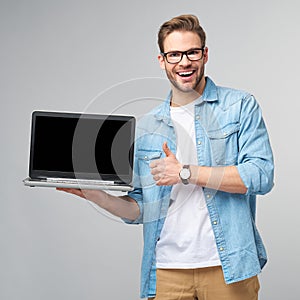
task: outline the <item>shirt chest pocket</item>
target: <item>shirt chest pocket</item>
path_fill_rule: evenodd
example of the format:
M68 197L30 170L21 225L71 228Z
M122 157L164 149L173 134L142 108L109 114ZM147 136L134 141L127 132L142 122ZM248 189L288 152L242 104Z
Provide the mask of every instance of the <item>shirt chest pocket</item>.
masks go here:
M162 151L160 150L137 150L137 154L136 155L138 162L140 181L142 186L145 187L149 187L155 185L155 182L151 173L151 169L149 165L150 165L151 161L158 159L160 159L162 155Z
M236 165L238 157L238 132L240 128L240 123L233 124L227 125L219 129L210 131L207 132L211 148L211 152L213 164L222 166L231 165Z

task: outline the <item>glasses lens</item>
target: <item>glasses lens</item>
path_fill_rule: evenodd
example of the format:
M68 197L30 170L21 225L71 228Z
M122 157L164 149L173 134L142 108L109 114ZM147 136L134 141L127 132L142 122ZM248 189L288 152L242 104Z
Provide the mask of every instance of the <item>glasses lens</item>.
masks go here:
M182 54L182 53L178 51L173 51L175 52L169 52L166 54L166 58L169 63L177 63L181 60Z
M187 55L189 60L193 61L196 60L200 60L202 57L202 53L203 53L202 49L192 49L194 50L187 51Z

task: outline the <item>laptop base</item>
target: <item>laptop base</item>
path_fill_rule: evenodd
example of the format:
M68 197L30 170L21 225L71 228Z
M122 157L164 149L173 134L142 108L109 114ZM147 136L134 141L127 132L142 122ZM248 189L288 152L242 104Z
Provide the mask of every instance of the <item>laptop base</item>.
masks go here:
M132 191L133 187L129 185L115 184L106 184L102 182L96 183L95 181L93 184L89 183L90 184L81 183L78 181L66 182L68 181L62 182L51 181L43 180L34 180L28 177L28 178L24 179L23 182L25 186L34 187L46 187L67 188L79 189L84 190L84 189L97 190L105 190L118 191L125 192Z

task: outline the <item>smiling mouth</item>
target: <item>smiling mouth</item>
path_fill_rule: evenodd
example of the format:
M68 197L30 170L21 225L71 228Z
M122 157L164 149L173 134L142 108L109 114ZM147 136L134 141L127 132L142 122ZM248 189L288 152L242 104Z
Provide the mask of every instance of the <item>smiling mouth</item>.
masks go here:
M195 71L185 71L181 72L177 72L177 73L179 76L184 78L189 77L195 73Z

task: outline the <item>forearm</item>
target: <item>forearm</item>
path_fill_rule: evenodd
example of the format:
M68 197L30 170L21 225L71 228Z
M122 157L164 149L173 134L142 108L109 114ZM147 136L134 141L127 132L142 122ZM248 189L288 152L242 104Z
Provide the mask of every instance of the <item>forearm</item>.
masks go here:
M235 166L217 167L194 166L190 166L191 172L191 176L190 181L192 184L196 184L205 187L226 192L233 193L237 193L244 194L248 191L242 180L236 167Z
M190 166L191 175L189 179L190 183L213 189L231 193L235 193L246 194L247 189L239 174L238 170L236 166L216 167L211 167L191 165ZM180 178L179 173L183 166L171 151L165 142L162 147L167 157L158 160L152 161L150 165L151 169L151 173L157 185L173 185L180 182Z
M139 208L135 200L127 196L125 196L117 197L109 194L105 194L107 195L94 200L93 202L98 205L102 208L116 216L130 220L135 220L139 215Z
M124 218L130 220L134 220L140 215L139 207L135 200L127 196L122 196L120 197L114 196L103 191L97 190L89 190L71 189L59 188L56 190L64 191L68 193L73 194L80 197L88 200L92 202L114 215L118 217Z

